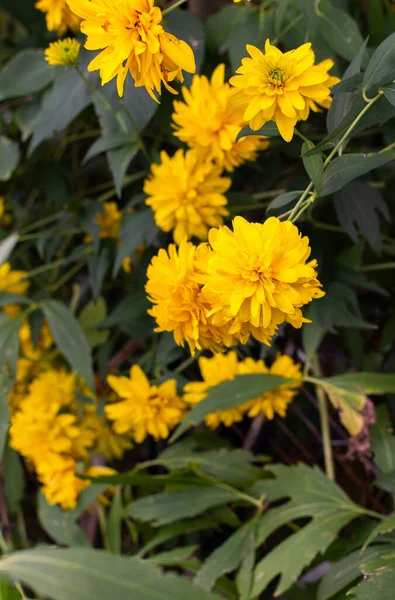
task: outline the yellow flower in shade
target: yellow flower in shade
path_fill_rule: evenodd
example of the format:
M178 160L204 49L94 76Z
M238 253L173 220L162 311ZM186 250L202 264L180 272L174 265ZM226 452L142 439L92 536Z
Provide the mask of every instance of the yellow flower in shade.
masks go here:
M285 417L287 408L300 388L302 377L300 365L296 363L287 355L279 355L269 369L262 360L255 361L249 357L238 365L238 374L244 375L257 373L277 375L296 381L289 384L284 384L272 390L264 392L262 395L246 403L242 407L249 417L254 417L259 414L271 421L276 414Z
M39 480L43 485L42 490L48 503L52 505L58 504L65 510L71 510L75 508L82 490L89 486L90 482L77 477L76 473L77 469L77 463L72 457L62 454L50 453L45 461L40 462L36 467Z
M166 439L173 428L182 420L184 412L184 403L177 394L176 379L171 379L158 386L151 386L143 371L137 364L131 367L129 378L112 376L108 376L108 383L121 400L106 406L105 411L108 418L114 422L114 431L119 434L130 432L137 443L141 443L148 435L152 435L155 440Z
M103 476L109 476L116 475L117 471L114 469L104 465L93 465L83 474L92 478L92 480L87 484L93 483L96 478ZM110 485L105 492L101 494L98 498L99 502L105 505L109 505L110 503L109 497L114 493L115 487Z
M211 358L205 358L203 357L199 359L199 366L203 380L202 382L192 382L187 384L184 388L184 400L188 405L193 405L199 402L205 398L210 387L215 386L225 381L232 380L236 376L238 367L238 360L235 352L230 352L226 355L216 354ZM234 423L242 421L243 417L243 411L239 406L225 411L219 410L207 416L205 422L210 428L216 429L221 423L228 427Z
M205 255L206 249L204 244L197 248L191 243L183 240L178 248L172 244L166 249L160 249L158 255L154 257L147 271L147 279L146 290L149 301L155 306L147 312L156 320L158 326L155 331L168 331L173 333L176 343L182 347L187 342L193 355L197 349L207 348L213 351L219 351L225 346L231 346L235 340L227 333L227 325L221 329L212 325L209 315L211 306L201 292L201 287L196 280L198 273L196 265L200 255Z
M328 71L333 65L332 60L324 61L314 66L315 56L310 43L306 43L295 50L283 53L267 40L265 46L265 53L251 45L247 45L247 50L250 56L242 60L242 66L237 69L236 74L229 82L238 90L232 97L232 103L236 106L244 109L244 118L253 130L259 130L266 122L271 120L275 121L282 137L287 141L291 141L297 121L307 118L310 109L319 104L323 106L330 104L330 87L340 80L329 76Z
M206 240L209 227L217 227L223 224L223 217L229 214L226 208L227 200L224 194L229 188L232 181L226 177L221 177L222 169L211 162L198 157L196 151L190 150L185 153L179 149L171 159L165 151L161 151L161 163L151 165L152 176L145 181L144 190L148 197L145 203L153 209L156 223L162 230L168 232L173 230L174 241L179 245L185 237L189 239L194 236L202 240Z
M11 223L12 219L12 214L10 213L10 209L7 205L4 196L0 196L0 225L4 227L6 227Z
M174 101L174 112L172 116L176 131L174 135L194 149L202 158L211 159L217 164L228 171L232 171L247 160L256 160L258 150L267 148L269 144L264 138L257 136L247 136L236 142L237 136L246 123L243 118L244 109L230 105L230 98L234 91L225 80L225 65L221 64L215 70L210 81L204 76L195 75L190 89L182 87L184 102Z
M46 14L46 23L48 31L57 31L59 35L63 35L68 29L75 31L79 31L80 20L76 15L72 13L67 4L66 0L39 0L35 5L40 11Z
M80 48L80 44L77 40L68 38L51 43L45 51L45 58L50 65L55 66L71 66L75 65L78 59Z
M19 339L22 352L24 357L33 361L37 361L41 358L42 354L52 346L54 341L48 325L45 321L41 328L39 336L36 345L33 341L31 329L27 319L23 323L19 332Z
M227 226L210 230L209 241L212 251L206 260L205 273L199 278L204 284L202 292L212 304L212 322L217 325L224 325L231 319L235 319L236 326L245 328L240 335L234 329L234 325L229 329L245 344L249 333L264 343L268 343L277 326L285 321L298 328L306 321L303 317L300 308L315 298L319 298L324 295L317 277L316 260L308 261L311 251L308 238L301 235L295 225L288 221L283 222L274 217L269 218L263 224L247 222L243 217L236 217L233 222L233 232Z
M25 295L30 285L26 275L28 275L26 271L12 270L11 264L7 262L0 265L0 292L4 292L10 294L14 294ZM11 319L19 314L20 310L19 306L15 305L7 305L2 308L8 315Z
M120 211L116 202L105 202L103 205L103 212L99 213L96 217L96 221L99 227L99 235L100 239L112 238L116 238L118 236L120 228L122 216L122 212Z
M104 455L107 460L117 459L118 460L122 459L126 450L132 448L132 444L128 436L124 435L117 435L112 429L105 416L98 416L98 404L85 404L83 408L83 415L79 424L81 432L81 438L85 438L85 442L80 449L79 456L87 455L86 449L91 448L94 455Z
M152 98L156 99L155 92L161 94L161 83L172 93L177 93L168 83L177 78L183 82L182 69L193 74L196 70L194 55L189 45L166 32L161 24L162 20L162 12L159 7L154 7L154 0L119 0L112 2L105 0L68 0L68 5L75 14L82 18L81 31L87 35L85 47L89 50L101 50L88 67L89 71L99 70L103 85L116 77L119 96L123 95L125 79L129 71L137 87L145 87Z

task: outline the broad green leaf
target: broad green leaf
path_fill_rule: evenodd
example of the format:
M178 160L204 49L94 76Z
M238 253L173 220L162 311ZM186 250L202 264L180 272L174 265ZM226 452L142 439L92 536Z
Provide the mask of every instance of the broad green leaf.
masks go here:
M114 276L117 274L125 257L133 255L140 245L146 242L150 244L157 235L158 229L154 221L153 214L150 209L143 209L126 216L122 223L120 234L120 244L116 258L113 271Z
M357 24L353 18L346 12L334 7L328 0L319 0L316 4L319 17L318 27L320 32L331 49L344 58L350 61L353 59L363 43L363 39Z
M236 579L237 590L240 595L240 600L252 600L253 574L255 564L256 554L255 549L246 555L237 574Z
M337 327L341 327L371 329L375 329L375 326L363 321L356 294L352 288L340 281L334 281L329 283L325 290L326 294L323 298L315 302L318 319L323 328L327 331L335 332Z
M210 593L194 585L186 579L172 574L163 575L158 569L147 562L135 558L115 556L103 551L85 548L59 549L43 547L11 554L0 561L0 573L5 575L30 587L40 596L54 600L108 600L112 598L119 600L183 600L220 600L219 596Z
M0 135L0 181L7 181L10 179L18 165L20 157L20 152L18 144L7 137L3 135Z
M394 436L386 405L383 405L376 408L376 423L371 427L372 443L372 447L375 463L382 473L389 473L395 470L395 436Z
M349 600L392 600L395 596L395 554L389 555L384 555L361 565L361 569L364 576L364 581L359 584L348 593Z
M279 214L280 212L284 212L285 208L288 210L295 205L295 201L301 197L302 192L298 191L290 191L279 195L272 201L271 201L266 210L268 215Z
M275 31L274 16L267 11L252 11L247 9L242 11L242 16L234 27L228 43L228 50L230 63L233 73L240 65L242 59L248 56L246 45L249 44L259 47L263 47L266 39L271 38L275 35Z
M21 104L15 111L15 119L16 123L22 134L22 141L26 142L32 134L38 120L41 107L41 97L38 95L33 98L33 100L25 104Z
M121 196L123 182L129 166L132 161L139 151L138 145L134 142L129 142L129 144L120 148L109 151L107 154L109 166L114 179L114 183L118 197Z
M261 476L261 469L255 467L250 464L252 457L251 453L242 449L235 449L229 450L225 448L203 451L192 451L187 448L183 451L185 445L183 440L177 444L170 446L162 453L155 462L166 467L171 471L183 468L187 468L192 465L201 471L227 483L236 486L244 486L250 484ZM177 446L180 446L180 452L177 451Z
M108 134L105 136L100 138L94 142L86 154L83 162L85 163L96 156L104 152L107 152L111 150L115 150L119 148L133 144L136 145L136 136L131 134L116 133L112 135Z
M309 361L314 357L326 333L325 329L321 325L318 318L316 303L311 303L304 316L313 322L304 324L302 328L302 334L303 348L306 355L306 359Z
M330 164L326 170L324 176L324 182L321 196L329 195L341 189L351 181L387 163L395 158L395 152L391 151L380 153L372 153L368 155L364 154L348 154L335 158Z
M209 516L193 519L183 520L164 527L160 528L157 534L139 551L138 556L142 557L149 552L158 546L163 544L169 540L207 529L212 529L218 525L214 517L214 511L211 511Z
M53 79L56 71L44 60L44 54L42 50L25 50L16 54L6 65L0 72L0 101L23 96L36 92L46 87Z
M302 155L303 163L307 173L314 185L316 191L318 195L321 191L323 183L324 172L323 165L323 160L321 154L316 154L308 156L303 156L308 152L314 149L315 145L310 141L304 141L302 147Z
M374 485L388 492L393 495L395 494L395 468L394 470L386 472L381 473L374 481Z
M220 10L209 16L206 22L206 42L207 48L215 52L218 50L221 45L227 42L232 36L234 30L237 25L244 17L244 7L231 4L223 7Z
M309 39L313 40L315 36L318 24L318 15L315 9L315 0L298 0L298 3L300 10L303 14L304 19L306 24L306 28L310 34L310 38Z
M202 567L199 571L195 579L195 583L208 590L212 589L217 579L222 575L233 571L237 569L247 555L254 551L256 544L256 532L261 516L249 521L233 534L206 559Z
M361 575L360 567L363 562L378 555L377 550L373 549L362 553L358 550L348 555L332 566L331 570L324 576L319 585L317 593L317 600L328 600L343 590L347 588L357 580Z
M269 137L275 137L280 135L276 123L273 121L269 121L263 125L260 129L256 131L251 129L248 125L243 128L240 132L237 137L237 141L246 136L255 135Z
M183 519L194 517L205 512L208 509L235 501L239 499L237 490L227 489L205 485L191 485L186 489L175 492L166 492L144 497L131 503L126 507L125 511L127 515L144 522L151 522L156 527Z
M106 522L106 536L109 546L109 550L114 554L121 554L122 540L122 529L123 507L122 501L121 488L117 487L114 493L111 505Z
M297 581L303 569L309 565L319 553L323 553L337 537L340 530L352 520L363 513L363 509L352 502L340 487L330 480L316 467L311 468L305 465L290 467L282 465L274 465L267 469L275 475L275 479L265 479L252 485L246 492L257 498L265 495L268 502L274 502L287 497L288 501L277 507L271 508L263 515L257 533L257 546L262 546L266 539L279 528L297 519L306 518L310 519L307 525L303 526L269 551L257 565L255 571L255 579L252 596L254 598L260 596L274 578L279 577L274 596L282 595Z
M289 11L290 8L292 3L292 0L281 0L283 1L278 4L276 11L275 20L275 31L277 35L281 33L281 29L286 16Z
M384 5L382 0L371 0L369 7L368 15L368 19L369 31L370 39L373 45L377 45L381 43L386 36L386 26L384 12Z
M5 451L3 463L4 481L4 491L9 511L13 514L15 513L17 508L23 499L25 484L24 472L21 459L18 453L10 447L8 446Z
M147 315L147 311L150 306L145 293L141 293L136 291L128 295L120 302L109 316L101 323L101 327L111 327L127 323L132 323L137 320L140 320Z
M55 300L44 300L39 304L47 320L57 346L73 368L84 380L90 389L94 389L91 349L84 334L80 324L68 308L61 303Z
M376 94L378 88L384 84L391 83L394 78L395 44L395 32L385 39L375 51L368 64L363 81L363 89L369 94Z
M107 311L105 300L103 298L99 298L96 302L92 300L82 310L79 315L78 320L86 337L87 340L91 347L95 347L101 345L108 339L109 331L101 329L102 330L97 329L98 325L101 325L106 317Z
M261 395L265 392L280 386L285 383L292 381L276 375L264 374L253 374L249 375L238 375L231 381L227 381L209 389L207 397L193 407L171 438L173 442L192 425L200 422L209 414L219 410L226 410L240 405Z
M389 102L394 106L395 106L395 83L390 83L392 84L387 85L382 88L384 95Z
M38 496L38 509L37 514L40 524L49 536L57 543L67 546L77 547L79 546L90 547L90 543L80 527L76 523L77 518L75 510L63 510L57 505L49 505L41 491Z
M391 532L395 529L395 514L388 517L379 523L375 529L371 533L366 540L362 549L363 552L378 536Z
M351 391L360 392L370 395L391 393L395 393L395 375L391 374L371 372L360 372L358 373L349 373L332 377L325 379L326 382L337 387L341 387Z
M373 250L378 253L381 249L382 245L381 227L379 213L385 220L390 221L390 216L388 208L379 190L362 181L353 181L337 192L334 197L334 205L337 217L340 224L355 243L359 243L359 232L364 236Z
M6 447L9 425L9 419L8 396L11 385L5 378L4 374L0 374L0 464L2 464L4 453Z

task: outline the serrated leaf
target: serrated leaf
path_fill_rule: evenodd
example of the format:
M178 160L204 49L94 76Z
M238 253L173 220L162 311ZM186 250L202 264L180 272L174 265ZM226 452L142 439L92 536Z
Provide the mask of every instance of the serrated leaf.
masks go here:
M263 125L260 129L256 131L251 129L248 125L243 128L239 133L236 140L237 141L244 137L252 135L257 136L275 137L280 135L276 123L273 121L269 121Z
M348 555L332 566L331 570L324 576L319 585L317 593L317 600L328 600L343 590L347 588L359 578L361 577L361 573L360 569L362 562L378 555L377 550L369 550L363 553L359 550Z
M170 600L220 600L219 596L210 593L194 585L186 579L172 574L163 575L159 570L147 562L135 558L115 556L103 551L85 548L60 549L42 547L15 553L3 558L0 564L0 573L5 575L30 587L40 596L55 600L85 600L90 597L99 600L108 600L114 598L122 600Z
M361 565L362 572L365 576L363 581L347 593L351 600L392 600L395 596L395 554L389 555L384 555Z
M348 154L335 158L329 165L324 174L324 182L322 191L320 195L323 196L331 194L339 190L355 179L387 163L395 158L395 152L387 151L389 152L365 154Z
M379 523L375 529L371 533L366 540L362 548L362 552L379 536L390 532L395 529L395 514L388 517Z
M158 526L174 522L182 519L194 517L203 513L208 509L235 501L239 499L237 490L227 489L206 485L190 485L187 489L175 492L166 492L144 497L129 504L125 509L125 513L135 519L145 522L151 522L153 526Z
M363 43L363 39L356 22L349 14L335 7L327 0L320 0L316 4L318 9L319 21L318 26L320 32L331 49L344 58L350 61L353 59Z
M319 194L321 191L323 183L324 172L323 165L323 159L321 154L316 154L308 156L304 156L304 154L314 149L315 145L310 141L304 141L302 147L302 155L303 163L307 173L314 185L316 193Z
M281 385L293 381L276 375L266 374L253 374L249 375L238 375L231 381L227 381L211 388L208 391L207 397L198 403L192 408L176 431L172 436L171 441L175 440L187 430L190 425L197 424L203 420L207 415L218 410L226 410L240 405L261 395L266 391L273 389Z
M23 96L36 92L46 87L53 79L55 75L55 69L51 68L44 58L44 54L42 50L25 50L16 54L5 66L0 72L0 101Z
M265 479L252 485L246 492L258 498L264 495L270 503L287 498L287 502L278 507L270 508L262 517L257 533L257 545L261 546L274 531L293 520L303 518L310 518L309 523L282 541L257 564L255 571L255 579L252 596L254 598L260 596L274 578L280 576L274 595L282 595L297 581L303 569L311 563L318 553L323 553L337 537L340 530L352 520L361 514L361 508L353 503L341 489L316 467L311 468L305 465L290 467L275 464L268 469L275 475L275 479Z
M368 64L363 81L363 89L369 94L376 94L378 88L383 85L392 82L394 77L395 45L395 33L393 33L384 40L375 51Z
M256 532L261 517L251 520L240 528L233 534L207 558L202 567L197 574L195 579L195 583L208 590L212 589L216 581L220 576L233 571L237 569L245 557L254 551L256 544Z
M334 332L336 327L341 327L369 329L375 329L375 326L365 322L362 317L358 302L358 298L352 288L339 281L330 282L326 289L326 296L315 302L319 322L326 331Z
M55 300L44 300L39 304L48 322L51 331L57 346L67 360L76 372L80 375L91 390L95 390L93 375L91 349L80 325L78 321L68 308L61 303Z
M0 181L7 181L10 179L18 165L20 157L20 152L18 144L10 139L3 135L0 135Z
M236 579L237 590L240 595L240 600L252 600L253 572L255 564L255 560L256 556L255 549L245 556L245 557L237 574Z
M391 374L372 372L358 372L354 373L348 373L328 378L325 381L337 387L342 387L346 390L363 392L369 395L392 393L395 393L395 375Z

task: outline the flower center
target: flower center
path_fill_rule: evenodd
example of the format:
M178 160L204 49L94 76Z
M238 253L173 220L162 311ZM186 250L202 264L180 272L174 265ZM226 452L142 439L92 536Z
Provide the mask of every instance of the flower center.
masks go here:
M257 268L246 269L242 274L243 279L248 280L252 282L260 282L262 283L272 278L272 271L271 267L265 268L259 267L255 267Z
M277 66L275 67L269 71L268 78L271 84L276 86L278 87L283 85L285 81L286 77L286 72L282 69Z

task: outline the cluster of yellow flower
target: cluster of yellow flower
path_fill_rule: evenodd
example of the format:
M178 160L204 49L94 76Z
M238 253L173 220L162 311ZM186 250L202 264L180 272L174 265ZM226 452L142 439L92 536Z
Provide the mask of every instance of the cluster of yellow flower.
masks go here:
M299 329L305 321L300 308L314 299L325 295L317 278L315 259L308 261L310 253L309 240L301 235L294 224L271 217L262 224L247 222L243 217L236 217L233 222L233 231L225 226L209 231L209 243L196 246L184 240L177 249L175 245L170 245L168 251L161 249L148 268L146 290L149 299L154 306L149 312L155 318L158 325L156 331L172 331L176 344L183 346L186 341L192 353L197 349L207 348L216 353L240 341L245 344L251 335L267 345L281 323L288 322Z
M38 0L35 5L36 7L46 15L46 23L48 31L57 31L58 35L62 35L69 29L75 32L79 30L81 20L77 15L73 13L67 5L67 0Z
M202 382L192 382L186 385L182 398L177 393L176 379L170 379L159 385L151 385L140 367L135 364L130 371L130 377L108 376L108 382L119 398L116 402L107 405L105 410L108 418L114 421L114 430L119 434L131 433L135 441L140 443L150 434L155 440L167 439L171 430L182 421L185 416L187 408L199 402L205 398L209 389L225 381L234 379L236 375L257 373L263 374L268 373L282 376L293 381L261 395L238 407L224 411L217 411L207 416L205 423L214 430L222 424L228 427L234 423L239 422L247 415L251 417L258 415L270 420L277 414L284 418L288 406L300 387L301 377L300 365L296 364L289 356L283 355L278 357L269 369L262 360L255 361L251 357L239 362L235 352L230 352L226 355L217 354L210 358L199 358L199 364L203 380Z

